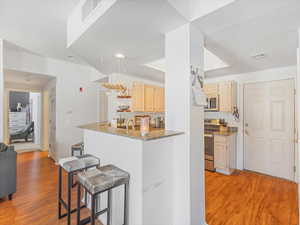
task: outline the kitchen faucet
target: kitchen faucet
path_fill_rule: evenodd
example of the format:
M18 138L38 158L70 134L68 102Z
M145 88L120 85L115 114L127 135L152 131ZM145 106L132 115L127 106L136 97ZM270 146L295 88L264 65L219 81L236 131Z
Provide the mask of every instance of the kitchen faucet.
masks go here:
M131 123L132 125L132 129L135 130L135 123L133 119L128 119L126 123L126 128L128 132L129 128L129 124Z

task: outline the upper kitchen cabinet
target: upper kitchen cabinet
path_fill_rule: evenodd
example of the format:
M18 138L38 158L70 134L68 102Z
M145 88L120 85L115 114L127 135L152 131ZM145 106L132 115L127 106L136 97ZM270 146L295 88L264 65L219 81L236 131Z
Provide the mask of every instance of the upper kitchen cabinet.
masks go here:
M153 86L148 85L144 85L144 111L147 112L154 112L154 99L155 87Z
M144 110L144 84L136 82L133 83L132 92L132 111L137 112L143 112Z
M165 99L164 92L164 88L160 87L155 87L154 92L154 111L157 112L163 112L165 111L164 107L165 103L164 105L165 100L163 99Z
M224 81L224 82L204 84L204 88L203 89L205 94L208 98L209 102L213 100L213 110L206 110L209 111L232 112L233 112L234 108L237 104L237 96L236 91L237 93L237 87L236 82L232 81ZM211 105L209 108L212 107Z
M225 82L220 82L218 86L219 86L218 91L219 89L219 111L222 112L233 112L235 106L236 108L237 104L237 96L236 91L237 93L237 87L236 82L232 81L223 81Z
M135 82L133 85L132 92L132 111L135 112L164 112L164 88Z
M218 95L218 83L207 83L209 84L204 84L203 90L204 88L204 93L208 96L213 96Z

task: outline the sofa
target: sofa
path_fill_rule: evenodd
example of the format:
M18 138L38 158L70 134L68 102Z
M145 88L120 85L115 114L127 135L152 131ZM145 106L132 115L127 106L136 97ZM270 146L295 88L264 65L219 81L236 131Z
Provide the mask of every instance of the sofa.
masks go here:
M9 200L11 200L13 195L16 191L16 164L17 154L14 150L14 146L9 146L2 143L0 143L0 198L4 198L4 197L8 196Z

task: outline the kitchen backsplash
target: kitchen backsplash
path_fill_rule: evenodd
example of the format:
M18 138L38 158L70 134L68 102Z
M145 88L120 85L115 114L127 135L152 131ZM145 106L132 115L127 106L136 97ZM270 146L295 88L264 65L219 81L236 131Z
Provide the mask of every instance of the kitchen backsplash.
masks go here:
M225 120L228 124L228 126L233 127L240 127L241 122L240 121L236 121L231 113L219 112L205 112L204 114L204 118L207 119L225 119Z

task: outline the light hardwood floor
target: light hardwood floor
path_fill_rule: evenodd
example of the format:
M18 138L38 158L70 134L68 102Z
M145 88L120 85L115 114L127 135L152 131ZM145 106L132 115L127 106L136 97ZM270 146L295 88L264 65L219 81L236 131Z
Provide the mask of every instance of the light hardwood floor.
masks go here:
M0 200L0 225L66 225L67 223L65 218L60 220L57 219L57 167L52 159L48 158L48 152L28 152L19 154L18 155L17 193L13 197L12 202L5 199ZM76 205L76 188L74 188L73 199L73 209ZM82 218L89 215L89 211L85 208L82 212ZM72 225L76 225L76 214L72 214ZM66 181L64 184L63 190L66 190ZM62 194L66 197L66 192Z
M298 225L298 201L297 186L295 183L280 179L255 173L242 171L229 176L221 175L216 173L206 172L206 217L208 225Z
M248 172L243 172L230 176L225 176L214 173L206 172L206 195L207 221L209 225L297 225L298 218L297 199L297 185L291 182ZM46 152L33 152L31 153L23 153L18 155L18 181L17 192L14 196L12 202L5 199L0 200L0 225L65 225L67 220L57 220L57 168L52 160L48 158ZM88 210L84 209L83 216L88 214ZM71 224L75 225L75 213Z

